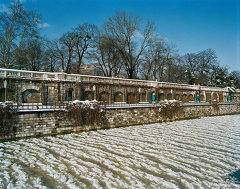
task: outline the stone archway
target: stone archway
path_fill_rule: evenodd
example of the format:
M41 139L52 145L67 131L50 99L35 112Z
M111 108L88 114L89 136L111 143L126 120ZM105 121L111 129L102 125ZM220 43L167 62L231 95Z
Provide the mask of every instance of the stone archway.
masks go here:
M188 97L188 101L194 101L194 97L191 93Z
M87 100L91 101L94 100L94 93L91 91L85 91L84 99Z
M73 99L73 93L74 89L73 88L69 88L66 93L66 97L67 99L65 100L69 101L72 101Z
M178 101L180 100L180 96L181 95L177 94L176 93L175 100L179 100Z
M188 100L188 98L186 94L183 94L182 97L182 102L187 102Z
M119 92L116 92L114 95L114 102L123 102L124 101L123 97L123 93Z
M164 93L159 93L159 101L161 101L165 100L164 95Z
M173 98L173 96L170 92L167 96L167 100L172 100Z
M105 104L109 104L109 94L106 92L101 92L99 95L99 101L103 102Z
M40 95L39 91L38 91L34 89L29 89L25 90L22 94L22 103L40 103L41 101Z
M213 99L214 101L218 101L218 97L217 93L213 93Z
M148 96L149 100L150 103L156 102L157 98L156 100L156 93L154 92L149 92L149 98Z
M206 93L206 101L211 101L211 93Z
M145 92L144 92L140 94L142 96L140 98L141 102L147 102L147 96Z
M127 94L127 103L130 104L136 104L136 94L132 92L131 92Z

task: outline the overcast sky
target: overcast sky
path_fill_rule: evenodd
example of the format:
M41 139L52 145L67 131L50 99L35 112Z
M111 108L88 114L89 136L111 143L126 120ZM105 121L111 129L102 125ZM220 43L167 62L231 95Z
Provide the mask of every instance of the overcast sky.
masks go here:
M240 0L20 0L28 10L33 9L42 15L42 34L51 39L60 37L64 32L68 32L79 24L87 22L101 27L104 22L117 11L125 11L139 16L146 20L148 19L155 22L160 36L176 44L180 54L182 55L186 53L197 52L206 49L211 48L216 51L221 66L226 66L231 70L240 70ZM0 0L0 11L4 9L12 1L6 0Z

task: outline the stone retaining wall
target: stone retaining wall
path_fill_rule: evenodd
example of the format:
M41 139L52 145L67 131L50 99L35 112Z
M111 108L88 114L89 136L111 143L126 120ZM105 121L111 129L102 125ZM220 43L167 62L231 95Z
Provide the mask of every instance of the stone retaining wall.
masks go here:
M228 104L224 105L219 105L215 106L211 105L194 105L183 106L182 111L178 116L174 116L172 120L165 118L162 117L159 112L159 108L139 108L119 109L112 109L108 110L107 115L110 125L110 127L123 126L146 124L161 122L166 121L170 121L182 119L188 119L207 116L213 116L240 113L240 104Z
M124 108L112 109L107 109L106 115L108 122L107 124L101 126L97 125L83 126L75 126L74 120L71 120L63 113L55 111L37 112L23 112L19 114L18 119L17 129L15 134L16 138L31 137L60 134L93 130L108 128L112 128L119 127L135 125L155 123L165 121L169 121L181 119L188 119L200 117L205 116L212 116L230 114L240 113L240 104L226 104L222 105L184 105L180 113L172 119L163 118L159 112L159 107Z

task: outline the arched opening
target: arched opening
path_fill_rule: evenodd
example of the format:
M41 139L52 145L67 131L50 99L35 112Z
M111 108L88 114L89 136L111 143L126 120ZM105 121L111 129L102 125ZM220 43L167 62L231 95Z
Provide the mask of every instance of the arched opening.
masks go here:
M214 101L218 101L218 97L217 93L213 93L213 99Z
M191 93L188 97L188 101L194 101L194 97Z
M123 94L120 92L116 92L114 95L114 102L123 102Z
M228 101L232 102L234 100L234 96L231 92L228 96Z
M178 94L176 94L175 98L176 100L180 100L180 95Z
M195 100L196 102L200 102L200 96L198 92L196 92L195 96Z
M31 89L27 89L29 90L25 90L22 94L22 102L25 103L39 103L41 102L40 98L40 94L37 90Z
M187 102L188 100L187 95L185 94L182 95L182 100L183 102Z
M159 101L161 101L165 100L164 95L164 93L159 93Z
M204 101L204 95L200 95L200 101Z
M65 97L67 97L67 101L72 101L73 99L73 93L74 89L73 88L69 88L67 92L67 96Z
M130 104L136 104L136 94L131 92L127 94L127 103Z
M90 101L94 100L94 93L91 91L85 91L85 96L84 94L85 100L89 100Z
M156 102L157 98L156 100L156 96L155 92L150 92L149 95L149 101L150 103L155 102Z
M170 92L167 96L167 100L172 100L173 98L173 96Z
M99 101L104 102L102 103L108 104L109 102L109 94L106 92L101 92L99 95Z
M140 101L141 99L141 102L147 102L147 99L145 91L144 93L139 94L141 95Z
M206 101L211 101L211 93L206 93Z

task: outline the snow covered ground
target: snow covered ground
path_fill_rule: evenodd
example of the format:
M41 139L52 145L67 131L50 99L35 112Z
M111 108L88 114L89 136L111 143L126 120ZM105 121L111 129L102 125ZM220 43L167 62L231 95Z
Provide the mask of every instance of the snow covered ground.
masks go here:
M54 137L48 137L25 139L15 141L0 143L0 188L102 188L159 188L164 189L187 188L210 188L239 189L239 185L228 175L240 169L240 155L239 151L240 147L240 115L231 115L229 116L206 117L198 119L137 126L107 130L94 131L76 134L61 135Z

